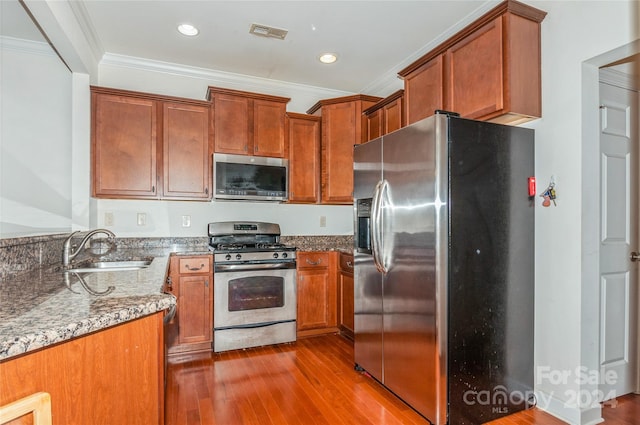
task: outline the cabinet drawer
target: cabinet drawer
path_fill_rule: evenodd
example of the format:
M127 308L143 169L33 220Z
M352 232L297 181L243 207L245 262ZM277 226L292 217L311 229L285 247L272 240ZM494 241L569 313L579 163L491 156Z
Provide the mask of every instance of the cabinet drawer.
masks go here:
M354 260L353 255L352 255L341 253L340 256L340 264L339 266L341 271L348 273L353 273Z
M181 274L200 273L206 273L210 272L210 264L209 257L203 256L202 257L184 258L179 259L179 268L178 272Z
M299 269L318 268L327 268L329 265L329 252L298 252L297 257L297 266Z

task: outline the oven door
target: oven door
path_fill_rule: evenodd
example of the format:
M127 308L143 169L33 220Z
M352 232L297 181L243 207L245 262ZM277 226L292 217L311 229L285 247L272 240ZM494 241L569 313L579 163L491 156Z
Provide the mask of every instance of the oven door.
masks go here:
M221 272L215 273L214 286L214 348L216 352L292 341L296 340L296 270L290 269L274 269Z

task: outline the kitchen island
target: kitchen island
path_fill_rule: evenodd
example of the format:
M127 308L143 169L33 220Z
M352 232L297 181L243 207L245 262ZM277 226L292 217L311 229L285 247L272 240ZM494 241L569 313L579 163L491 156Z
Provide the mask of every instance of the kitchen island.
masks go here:
M136 270L106 271L87 273L67 273L58 265L45 267L2 280L0 301L0 406L41 391L51 394L51 408L54 424L122 423L133 424L160 424L164 422L164 385L165 353L163 329L163 317L176 303L174 295L161 293L170 257L165 252L118 250L112 256L130 259L143 256L152 260L148 267Z

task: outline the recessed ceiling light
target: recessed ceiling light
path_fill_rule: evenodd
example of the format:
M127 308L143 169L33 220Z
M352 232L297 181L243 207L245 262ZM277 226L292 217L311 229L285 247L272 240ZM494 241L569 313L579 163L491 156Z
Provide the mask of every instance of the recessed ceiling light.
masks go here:
M319 59L322 63L329 64L333 63L337 60L337 56L335 54L331 53L325 53L320 56Z
M182 34L188 36L196 36L199 32L199 30L194 26L190 24L180 24L178 27L178 31Z

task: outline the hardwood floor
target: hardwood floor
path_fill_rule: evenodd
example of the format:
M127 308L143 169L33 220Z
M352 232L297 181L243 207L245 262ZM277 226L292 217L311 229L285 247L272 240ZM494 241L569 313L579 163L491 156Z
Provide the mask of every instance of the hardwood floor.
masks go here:
M353 370L353 347L351 342L337 335L299 339L296 343L218 353L174 356L170 358L167 373L166 404L166 425L236 425L245 424L338 425L343 424L366 425L388 425L392 424L429 425L427 421L371 378ZM640 425L640 396L627 396L619 399L615 408L605 407L605 424L628 425ZM563 425L562 421L535 408L491 422L491 425Z

